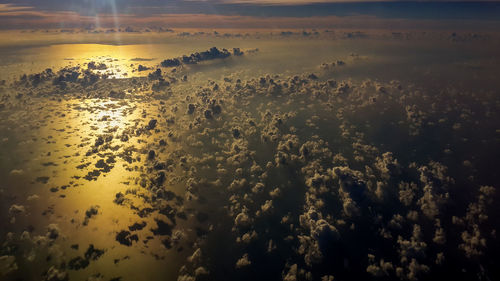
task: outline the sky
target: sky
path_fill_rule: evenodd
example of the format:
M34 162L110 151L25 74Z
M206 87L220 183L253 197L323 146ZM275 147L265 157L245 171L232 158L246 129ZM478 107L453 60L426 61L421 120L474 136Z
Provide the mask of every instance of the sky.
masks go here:
M435 1L414 2L408 1L365 2L349 1L342 2L323 0L314 1L304 0L220 0L216 1L184 0L171 0L167 1L153 0L138 1L134 0L48 0L44 1L28 0L0 0L0 29L48 28L116 28L129 26L165 25L175 27L191 27L212 25L218 27L264 27L273 25L296 27L303 25L307 27L331 27L337 23L354 19L365 22L367 26L376 21L385 21L388 26L395 20L426 21L491 21L496 22L500 20L500 2L464 1L457 2Z

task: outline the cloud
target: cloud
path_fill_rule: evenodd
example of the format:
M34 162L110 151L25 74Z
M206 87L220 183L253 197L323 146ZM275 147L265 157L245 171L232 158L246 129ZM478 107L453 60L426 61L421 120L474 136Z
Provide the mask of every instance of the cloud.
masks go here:
M58 238L60 234L60 230L57 224L49 224L47 227L47 232L45 236L50 239L54 240Z
M248 254L245 253L236 263L236 268L241 268L246 267L250 265L251 265L251 260L250 262Z
M31 8L44 11L69 11L88 16L93 16L101 14L123 14L147 16L164 13L175 14L197 13L226 15L273 16L323 16L328 15L347 16L357 14L369 14L381 17L428 18L434 17L449 18L469 18L481 13L482 17L494 18L498 15L496 11L490 11L499 5L493 2L476 4L473 0L450 4L445 1L436 1L419 3L394 1L377 1L367 0L362 2L354 0L266 0L232 0L186 1L178 0L168 1L146 0L138 2L133 0L122 0L118 2L114 0L71 1L57 0L38 1L34 0L20 0L13 4L3 4L6 10L10 9L15 10ZM470 11L475 8L475 14Z
M436 28L436 24L449 28L480 25L484 28L493 29L486 21L497 21L500 17L497 3L464 3L454 4L427 2L414 3L410 2L401 3L391 2L363 2L313 3L297 0L265 0L253 3L238 0L225 2L213 1L141 1L141 5L131 0L120 1L119 5L113 1L89 1L85 2L56 0L42 1L27 0L21 1L16 5L10 4L0 4L0 25L2 29L25 28L86 28L90 26L97 28L124 28L131 26L165 25L172 27L277 28L331 28L348 27L387 28L397 26L401 28Z
M24 206L23 205L19 205L13 204L9 209L9 214L11 215L15 215L24 213L26 210Z
M88 225L89 221L92 217L95 217L98 213L98 211L100 207L97 205L93 206L89 207L90 208L86 210L84 219L83 224L84 226Z
M290 268L289 270L283 278L283 281L297 281L298 269L298 268L297 264L293 264Z
M199 247L198 249L196 249L192 255L187 258L187 260L191 263L196 266L200 265L202 260L202 251Z
M251 223L251 219L248 215L246 210L243 210L242 212L237 215L234 222L235 226L246 227L250 225Z
M34 7L28 6L19 6L12 4L0 4L0 16L8 15L12 15L17 13L34 10Z
M118 233L117 234L115 238L120 244L127 246L131 246L134 240L136 243L138 240L138 236L135 234L131 234L129 231L123 230Z
M14 256L10 256L4 255L5 256L0 256L0 276L4 276L8 274L17 270L18 268L16 261L16 259Z
M46 274L45 273L43 281L68 281L69 279L68 273L67 272L58 270L56 267L52 266L53 267L50 267Z

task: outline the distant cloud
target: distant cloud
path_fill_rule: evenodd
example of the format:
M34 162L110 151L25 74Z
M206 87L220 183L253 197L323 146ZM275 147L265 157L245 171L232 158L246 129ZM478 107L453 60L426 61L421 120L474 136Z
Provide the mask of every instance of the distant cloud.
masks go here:
M44 1L30 0L18 0L15 4L8 1L0 0L0 11L11 9L16 11L28 9L30 10L50 12L59 11L74 12L83 16L94 16L104 14L125 14L133 16L152 16L160 14L212 14L223 15L293 17L330 16L369 15L388 18L427 18L442 19L457 18L498 19L500 2L488 1L456 1L452 2L442 1L431 1L417 2L413 1L345 0L247 0L175 0L169 1L147 0L142 1L126 0L89 0L85 1L67 0L48 0Z
M200 1L176 0L166 2L154 0L147 0L139 2L130 0L101 0L77 1L49 0L45 1L21 0L15 4L0 0L0 29L27 28L86 28L90 26L94 28L117 28L132 25L142 26L155 24L176 27L279 28L293 27L298 28L323 27L331 28L344 27L350 22L356 22L355 28L362 26L371 27L375 18L379 27L385 28L401 20L436 21L461 21L465 20L486 21L498 21L500 17L500 2L423 2L408 2L404 1L374 2L370 0L365 2L345 1L341 2L321 0L316 1L300 0L261 0L257 1L243 0Z
M0 4L0 16L2 16L7 13L17 12L22 11L31 10L35 9L33 7L25 6L17 6L13 4Z
M361 2L356 0L260 0L256 1L250 0L221 0L216 2L230 4L240 4L263 5L305 5L309 4L328 3L336 3ZM363 2L382 2L379 0L364 0ZM389 2L388 0L384 2ZM190 0L185 0L188 1ZM395 1L397 0L392 0Z

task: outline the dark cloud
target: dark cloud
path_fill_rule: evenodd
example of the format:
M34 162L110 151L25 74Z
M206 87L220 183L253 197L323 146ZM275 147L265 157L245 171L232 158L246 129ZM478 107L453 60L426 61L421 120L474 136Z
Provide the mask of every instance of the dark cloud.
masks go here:
M242 3L227 1L184 1L180 0L168 1L148 0L144 1L124 0L95 0L81 1L73 0L69 1L57 0L40 1L30 0L15 1L16 5L33 7L37 10L50 11L68 11L75 12L83 16L94 16L100 14L130 14L140 16L150 16L160 14L211 14L268 17L297 17L369 15L384 18L435 19L467 19L498 20L500 16L500 4L496 2L481 2L477 1L467 2L449 2L445 1L421 2L398 1L378 2L348 2L326 3L288 3L284 1L278 4L271 5L265 2ZM0 3L13 3L4 0Z

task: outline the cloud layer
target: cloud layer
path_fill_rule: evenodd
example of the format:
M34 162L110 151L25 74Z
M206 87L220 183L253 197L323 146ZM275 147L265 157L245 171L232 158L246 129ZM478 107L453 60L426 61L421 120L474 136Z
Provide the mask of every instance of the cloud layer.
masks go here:
M115 27L125 24L166 24L188 26L206 26L206 22L199 22L199 18L193 18L188 15L200 15L213 26L240 27L245 24L249 27L273 27L287 21L286 27L291 27L295 21L301 22L305 19L312 20L312 25L319 27L325 27L325 21L335 23L335 18L363 17L390 20L426 20L447 21L454 20L459 21L468 20L495 21L500 18L500 3L494 2L349 2L311 3L307 1L238 1L182 1L178 0L165 2L152 0L138 2L129 0L117 1L113 0L101 1L64 1L60 0L38 1L25 0L13 2L0 0L0 24L4 28L63 27L75 27L89 25L109 27ZM188 16L180 25L178 16ZM370 26L369 22L364 26Z

